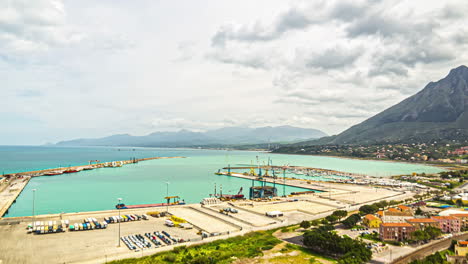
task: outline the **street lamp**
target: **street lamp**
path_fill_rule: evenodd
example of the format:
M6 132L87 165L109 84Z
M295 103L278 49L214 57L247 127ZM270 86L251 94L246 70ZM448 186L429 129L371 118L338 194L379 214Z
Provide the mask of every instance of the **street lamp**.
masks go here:
M121 204L122 198L118 198L118 204L119 220L119 225L118 240L118 247L120 247L120 241L121 233L120 224L121 220L120 213L120 207L119 205Z
M168 193L170 192L168 192L169 188L169 182L166 182L166 185L167 189L166 187L167 193L166 191L166 199L167 199L166 204L166 213L168 213L169 199L170 198L167 198L168 197L169 197Z
M33 223L33 231L35 228L35 193L36 189L32 189L33 193L32 207Z

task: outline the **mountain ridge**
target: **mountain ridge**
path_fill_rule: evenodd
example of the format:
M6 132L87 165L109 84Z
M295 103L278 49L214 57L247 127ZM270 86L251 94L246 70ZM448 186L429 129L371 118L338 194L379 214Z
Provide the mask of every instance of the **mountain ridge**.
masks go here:
M54 145L61 146L113 146L158 147L187 147L194 146L227 145L256 144L274 142L293 142L302 140L319 138L327 135L323 132L317 129L301 128L290 126L279 126L275 127L267 126L254 128L242 127L228 127L202 132L196 132L183 129L175 132L170 132L164 131L158 132L154 132L144 136L134 136L127 134L118 134L100 138L83 138L58 142Z
M362 122L351 127L339 134L317 140L298 143L303 144L319 145L332 144L340 145L351 144L364 144L425 142L445 140L456 140L468 137L468 67L462 65L451 70L448 75L436 82L429 82L422 90Z

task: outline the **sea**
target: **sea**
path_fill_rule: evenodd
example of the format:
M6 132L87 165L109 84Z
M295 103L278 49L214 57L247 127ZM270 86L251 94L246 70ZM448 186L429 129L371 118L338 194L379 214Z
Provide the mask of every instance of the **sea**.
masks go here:
M27 171L89 164L92 159L102 162L125 160L135 158L183 156L184 158L150 160L115 168L103 168L75 173L53 176L33 177L29 183L11 207L5 217L27 216L32 214L33 189L35 189L35 214L65 213L114 209L119 197L126 204L162 203L167 195L178 196L187 203L197 203L215 193L236 194L240 191L247 197L249 186L261 184L250 180L227 176L214 175L219 169L229 166L249 166L259 164L290 165L314 167L384 177L395 175L418 173L434 173L442 171L441 168L419 164L361 160L319 156L275 154L265 152L222 150L166 148L97 147L57 147L35 146L0 146L0 171L4 174ZM294 174L287 177L307 178L326 181L329 177L312 177ZM301 188L286 186L284 191L287 195L292 192L306 190ZM283 187L277 184L279 194L283 194Z

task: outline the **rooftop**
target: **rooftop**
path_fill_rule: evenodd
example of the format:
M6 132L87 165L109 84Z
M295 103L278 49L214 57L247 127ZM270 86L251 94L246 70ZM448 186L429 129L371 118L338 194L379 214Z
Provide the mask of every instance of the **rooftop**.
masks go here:
M433 216L430 218L438 220L457 220L459 219L453 216Z
M375 216L371 214L369 214L364 217L365 218L369 220L381 220Z
M412 225L408 223L382 223L381 226L388 227L412 227Z
M407 206L403 205L400 205L397 207L404 211L406 210L410 210L411 208Z
M406 221L412 223L436 223L437 221L433 219L429 218L415 218L411 219L407 219Z

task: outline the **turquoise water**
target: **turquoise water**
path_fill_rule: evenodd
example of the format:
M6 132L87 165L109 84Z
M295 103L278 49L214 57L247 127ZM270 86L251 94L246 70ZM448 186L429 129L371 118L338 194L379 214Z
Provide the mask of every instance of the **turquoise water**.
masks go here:
M274 154L243 151L203 150L183 149L142 149L110 148L57 148L35 147L0 147L0 167L9 172L14 172L56 167L58 163L69 165L87 164L90 159L98 159L102 161L122 160L132 157L139 158L157 156L187 156L183 159L167 159L146 161L117 168L105 168L64 175L33 178L9 210L7 217L32 215L32 189L36 189L36 214L71 212L113 209L119 197L125 204L162 203L168 187L170 195L178 195L188 203L197 203L214 192L214 185L222 186L224 194L235 194L243 186L245 196L253 181L232 177L215 175L214 172L228 164L235 166L256 163L257 155L261 164L271 158L274 165L300 165L384 176L395 174L408 174L414 172L439 172L439 168L411 164L356 160L325 157ZM286 187L286 193L304 190L300 188ZM284 189L278 185L278 191L281 195Z

